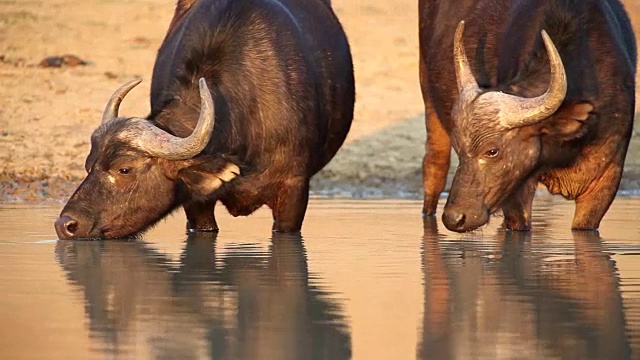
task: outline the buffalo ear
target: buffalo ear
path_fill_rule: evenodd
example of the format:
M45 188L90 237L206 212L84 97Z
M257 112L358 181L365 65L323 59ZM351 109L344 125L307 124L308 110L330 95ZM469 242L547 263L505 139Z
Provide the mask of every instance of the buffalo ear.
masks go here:
M594 108L592 104L588 102L573 102L562 105L558 111L542 124L541 131L542 133L559 138L561 140L566 141L582 137L587 131L585 124L589 118Z
M190 163L188 166L180 170L177 175L187 187L191 195L196 199L201 199L209 197L215 191L225 184L240 175L240 167L234 163L226 159L222 158L204 157Z

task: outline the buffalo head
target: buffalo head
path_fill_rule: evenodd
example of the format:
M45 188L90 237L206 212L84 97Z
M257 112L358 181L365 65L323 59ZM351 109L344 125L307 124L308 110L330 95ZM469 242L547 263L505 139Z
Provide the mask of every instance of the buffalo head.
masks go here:
M209 196L223 184L239 174L239 168L221 157L199 155L207 145L211 137L215 120L213 99L205 81L202 77L199 82L201 106L199 119L191 135L185 138L174 136L156 126L148 119L118 117L118 108L125 95L141 81L133 80L117 89L106 105L101 124L93 133L91 139L91 150L84 164L88 174L65 206L55 224L56 233L61 239L82 238L113 238L130 236L148 228L189 198Z
M510 196L533 175L540 165L543 152L542 136L551 132L562 132L566 135L577 132L592 109L590 105L570 106L566 112L563 105L567 90L567 81L564 67L558 51L546 32L542 30L542 38L548 55L550 67L549 84L537 90L544 93L536 97L524 97L508 94L497 89L482 89L476 81L466 56L462 40L464 22L460 22L456 31L454 43L454 60L459 95L452 111L454 129L452 133L452 144L458 155L459 163L452 185L450 194L443 213L443 222L448 229L461 232L472 230L485 224L491 214L499 210L506 200Z

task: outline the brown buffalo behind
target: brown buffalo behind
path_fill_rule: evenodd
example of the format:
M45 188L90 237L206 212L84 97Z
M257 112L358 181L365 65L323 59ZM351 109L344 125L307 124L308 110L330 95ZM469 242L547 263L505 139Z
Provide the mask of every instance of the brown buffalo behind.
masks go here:
M444 226L454 231L469 231L486 224L491 214L502 211L506 229L527 230L531 227L531 206L535 189L540 181L552 192L577 202L572 229L597 229L617 192L632 131L635 105L636 45L631 24L621 3L616 0L565 0L514 2L503 0L466 0L461 2L420 1L420 75L426 114L427 138L423 172L425 195L423 213L427 216L435 214L438 199L445 186L451 148L455 149L459 162L443 215Z

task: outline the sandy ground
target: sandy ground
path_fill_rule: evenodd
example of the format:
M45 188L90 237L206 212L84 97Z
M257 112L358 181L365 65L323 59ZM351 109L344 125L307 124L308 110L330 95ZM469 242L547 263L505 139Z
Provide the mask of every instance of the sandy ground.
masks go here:
M145 81L129 95L121 108L121 114L143 116L148 113L148 92L154 58L173 13L173 0L0 0L0 202L58 200L68 197L85 174L83 164L89 149L89 137L97 125L105 102L116 87L135 76ZM363 197L384 195L415 196L421 192L420 170L425 136L422 101L419 89L417 55L417 0L333 0L334 7L344 26L352 46L357 85L356 115L348 140L336 157L312 182L315 193ZM640 146L637 140L640 130L637 123L628 159L623 189L640 188ZM39 63L47 56L70 54L88 62L87 66L39 67ZM636 27L640 27L640 5L628 0Z

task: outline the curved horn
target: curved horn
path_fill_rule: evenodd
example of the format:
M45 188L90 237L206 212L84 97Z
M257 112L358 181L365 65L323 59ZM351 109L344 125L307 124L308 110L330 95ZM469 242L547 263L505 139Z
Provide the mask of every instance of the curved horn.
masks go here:
M462 93L467 90L478 88L478 85L472 72L465 51L463 41L463 35L465 23L463 19L457 26L454 39L454 57L455 69L459 93Z
M559 54L555 46L544 29L542 32L542 37L549 57L550 69L550 83L546 92L538 97L532 98L524 98L503 93L495 92L488 93L480 97L491 101L500 107L500 123L507 128L512 128L530 125L534 124L552 115L562 104L566 95L567 87L567 82L565 70Z
M181 160L191 158L200 153L207 145L211 137L215 121L214 106L212 96L204 78L200 78L199 83L201 106L199 119L191 135L185 138L174 136L155 126L151 123L147 121L143 121L144 126L137 145L143 150L154 156L172 160Z
M118 117L119 106L124 98L128 93L131 90L136 86L141 83L142 79L134 79L121 86L114 92L106 105L103 113L102 124L117 117Z

